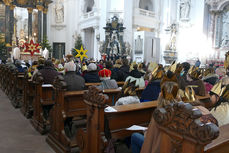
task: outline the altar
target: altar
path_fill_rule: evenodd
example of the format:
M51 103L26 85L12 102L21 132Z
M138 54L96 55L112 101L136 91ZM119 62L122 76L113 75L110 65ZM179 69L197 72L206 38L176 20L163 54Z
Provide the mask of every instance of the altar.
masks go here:
M33 56L32 57L30 53L26 52L21 52L20 55L20 60L27 60L38 61L38 60L41 55L42 54L36 53L35 52Z

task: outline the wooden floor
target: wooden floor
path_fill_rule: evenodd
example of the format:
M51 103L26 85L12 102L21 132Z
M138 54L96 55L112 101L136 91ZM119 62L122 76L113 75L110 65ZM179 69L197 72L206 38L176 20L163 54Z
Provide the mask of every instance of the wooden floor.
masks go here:
M20 111L20 109L15 109L11 104L9 100L4 93L3 93L0 88L0 153L55 153L49 146L45 141L46 136L45 135L43 136L38 133L31 125L28 119L25 118Z

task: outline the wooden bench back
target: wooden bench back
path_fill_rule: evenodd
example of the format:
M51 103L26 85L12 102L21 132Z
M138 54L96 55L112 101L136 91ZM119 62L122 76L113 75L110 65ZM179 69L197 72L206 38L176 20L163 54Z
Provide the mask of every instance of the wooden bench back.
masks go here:
M105 120L108 120L109 127L112 138L124 138L131 135L133 131L128 131L125 129L133 125L142 125L147 126L150 120L153 111L157 105L157 101L150 102L144 103L117 106L112 107L118 111L114 112L104 112L108 98L108 96L104 94L100 93L98 89L92 86L88 90L84 95L84 100L87 106L87 127L85 134L82 129L77 136L77 142L80 142L80 147L83 153L100 153L104 151L105 142L108 140L104 141L101 139L104 135L104 131L107 130Z
M204 153L204 146L212 142L212 140L217 138L219 134L219 129L215 124L211 123L203 124L199 119L202 115L199 109L194 109L190 104L182 102L177 103L168 105L164 108L158 108L154 111L153 116L156 122L157 126L161 132L161 140L160 153L171 153L175 152L180 153Z

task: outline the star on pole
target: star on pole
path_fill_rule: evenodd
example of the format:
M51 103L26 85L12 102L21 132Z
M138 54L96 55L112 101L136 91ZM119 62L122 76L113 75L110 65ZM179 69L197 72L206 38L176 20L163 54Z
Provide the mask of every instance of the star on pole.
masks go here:
M87 58L89 57L86 55L86 52L89 50L84 50L82 45L81 44L81 49L80 50L76 49L75 50L77 53L78 54L74 57L80 57L81 63L84 57Z

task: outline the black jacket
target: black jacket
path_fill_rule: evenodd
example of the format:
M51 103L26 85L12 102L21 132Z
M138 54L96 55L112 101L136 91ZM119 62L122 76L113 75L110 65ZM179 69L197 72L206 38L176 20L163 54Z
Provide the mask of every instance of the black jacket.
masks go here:
M68 71L70 72L66 72L66 74L64 76L64 81L66 82L67 86L67 90L70 91L84 90L85 85L85 81L83 77L79 75L78 75L73 71Z
M84 78L86 83L93 83L100 82L100 79L97 71L88 71L90 72L87 72L84 74Z

